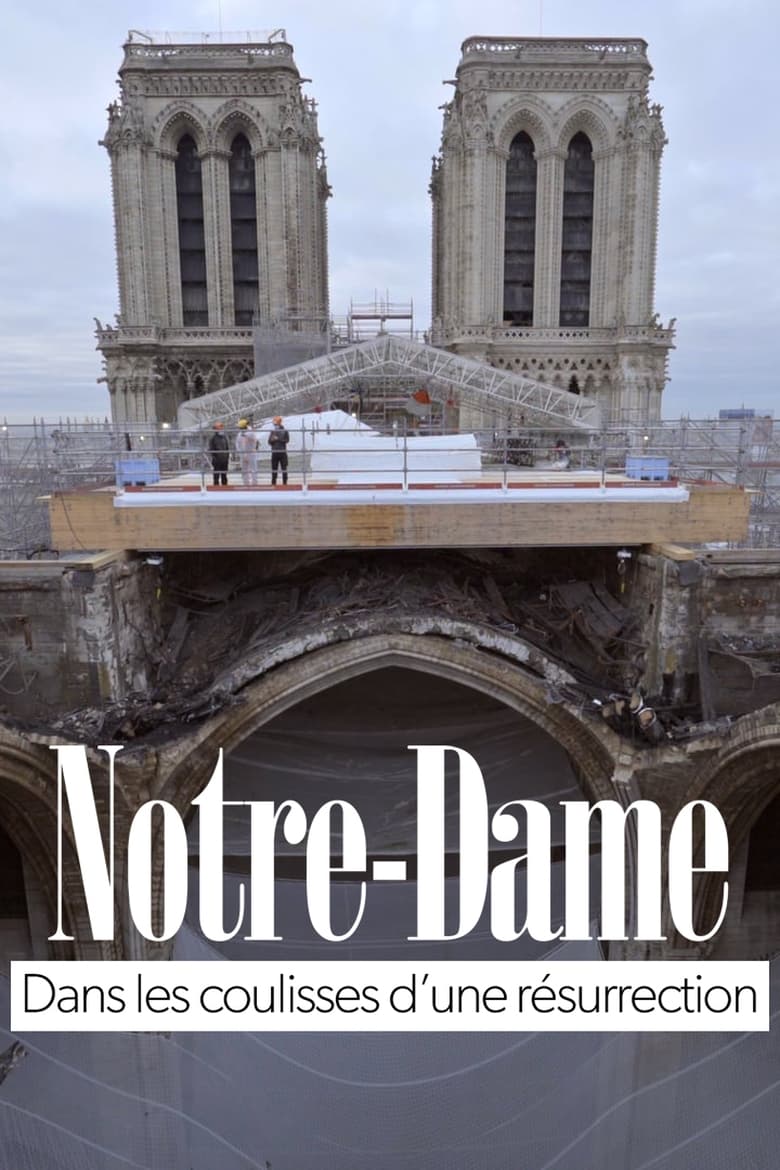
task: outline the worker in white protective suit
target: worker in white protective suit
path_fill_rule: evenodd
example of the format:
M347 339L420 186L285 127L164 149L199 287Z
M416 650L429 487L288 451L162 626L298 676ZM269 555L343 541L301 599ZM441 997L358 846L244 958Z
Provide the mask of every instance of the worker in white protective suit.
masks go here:
M238 430L235 442L236 451L239 457L243 482L245 486L253 486L257 485L259 439L257 434L253 429L247 419L241 419L238 424Z

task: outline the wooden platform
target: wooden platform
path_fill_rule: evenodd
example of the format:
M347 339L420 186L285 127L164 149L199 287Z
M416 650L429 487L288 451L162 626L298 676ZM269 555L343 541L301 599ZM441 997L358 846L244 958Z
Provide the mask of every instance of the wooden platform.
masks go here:
M534 479L503 489L497 484L431 486L406 493L388 486L345 489L258 488L253 492L215 489L205 493L180 487L140 489L136 501L130 492L117 499L113 489L54 494L49 501L53 546L60 550L206 551L224 549L328 549L502 547L583 547L743 540L747 534L749 497L742 489L721 485L691 486L686 493L676 489L665 493L656 485L616 484L599 493L595 485L558 479L552 484Z

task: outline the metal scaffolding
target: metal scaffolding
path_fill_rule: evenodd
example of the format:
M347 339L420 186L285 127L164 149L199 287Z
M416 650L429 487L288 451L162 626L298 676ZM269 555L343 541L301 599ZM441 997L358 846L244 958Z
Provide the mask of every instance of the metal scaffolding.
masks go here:
M770 418L731 420L677 420L646 425L588 426L583 416L559 421L573 405L588 405L577 398L431 348L392 340L391 346L367 344L333 356L336 363L307 363L309 370L302 383L290 384L287 370L189 403L190 423L185 431L162 424L125 424L34 421L25 425L0 424L0 560L51 556L47 497L53 492L101 486L111 487L127 481L127 463L153 465L159 480L184 475L212 478L207 446L213 417L225 420L228 434L240 418L252 414L258 425L271 414L304 401L319 400L324 388L343 396L357 372L369 383L376 376L378 389L410 387L409 364L436 395L449 394L454 381L468 389L483 410L492 401L497 424L473 431L483 468L511 476L513 468L536 468L542 478L548 468L562 465L574 471L618 472L639 479L737 484L751 495L750 547L780 547L780 423ZM370 419L375 433L396 436L455 434L434 402L425 417L399 419L396 398L388 416ZM521 396L525 423L507 423L506 405L515 390ZM405 360L377 357L400 343ZM292 450L291 467L302 474L302 452ZM490 399L483 387L495 375L495 392ZM307 437L304 452L310 457L312 443Z

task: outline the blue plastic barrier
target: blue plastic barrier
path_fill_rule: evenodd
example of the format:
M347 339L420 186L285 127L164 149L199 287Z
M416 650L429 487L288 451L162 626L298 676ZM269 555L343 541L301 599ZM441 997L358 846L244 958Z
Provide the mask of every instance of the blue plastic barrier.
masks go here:
M160 482L160 466L159 459L152 457L128 457L119 459L115 463L116 481L117 487L123 487L128 485L139 486Z
M670 460L664 457L642 455L644 456L627 456L626 461L626 477L632 479L650 481L667 481L670 477Z

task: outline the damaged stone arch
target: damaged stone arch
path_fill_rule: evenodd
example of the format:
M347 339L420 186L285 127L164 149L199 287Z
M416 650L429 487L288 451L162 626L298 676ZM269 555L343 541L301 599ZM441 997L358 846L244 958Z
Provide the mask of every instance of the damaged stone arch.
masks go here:
M710 761L689 787L679 806L698 800L707 800L714 804L724 819L728 833L731 857L745 841L764 811L780 793L780 706L774 705L738 721L730 740ZM701 876L694 908L694 921L700 934L708 931L717 919L722 899L723 875L715 873ZM696 946L679 935L668 917L665 930L670 946L690 949ZM694 865L701 866L704 861L704 844L701 832L701 821L695 822ZM717 936L697 948L705 958L716 948Z
M149 784L148 797L170 802L185 821L192 815L192 803L211 778L221 748L226 757L257 731L290 708L347 680L392 667L428 673L480 692L523 715L557 741L567 753L585 800L623 799L613 782L619 747L618 738L600 722L589 723L576 705L558 695L556 686L564 686L569 675L529 643L468 622L451 622L448 633L441 632L445 623L429 623L418 618L400 630L378 616L376 626L391 626L382 633L359 634L349 619L340 621L329 644L324 636L307 645L302 638L291 637L255 662L239 666L246 678L236 698L194 731L161 749L156 759L157 780ZM153 843L155 897L161 896L162 831L158 823ZM145 943L136 936L128 945L135 952L158 956L170 954L172 944ZM628 896L632 905L633 885L628 881Z
M56 923L57 871L57 766L55 753L44 746L23 740L7 727L0 726L0 825L35 877L52 931ZM74 936L74 942L48 943L49 959L111 959L120 957L120 949L114 944L91 941L86 905L77 867L73 840L66 828L63 864L63 931ZM117 791L117 819L121 818L122 795ZM117 874L117 887L122 888L121 876ZM93 775L100 770L93 767Z
M230 705L202 726L197 736L161 754L161 784L154 798L169 800L184 816L212 773L220 747L228 754L261 727L307 698L350 679L390 667L414 670L434 675L479 691L525 716L561 744L569 756L585 797L591 800L616 799L612 781L617 753L617 739L603 724L586 722L574 704L557 698L554 680L564 685L567 673L546 660L537 648L520 640L463 622L453 623L449 636L417 620L418 632L393 631L350 638L348 629L342 627L339 640L306 648L297 638L275 648L272 661L258 664L240 691L240 702Z

